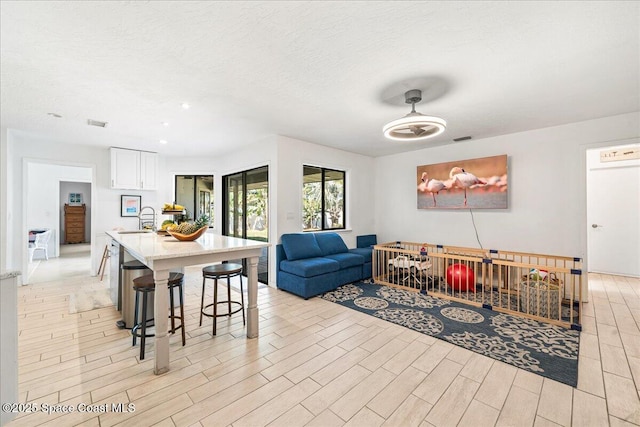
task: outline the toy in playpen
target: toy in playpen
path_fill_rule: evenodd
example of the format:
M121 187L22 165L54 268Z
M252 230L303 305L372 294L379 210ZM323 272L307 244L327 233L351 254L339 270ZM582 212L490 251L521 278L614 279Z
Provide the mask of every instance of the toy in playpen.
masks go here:
M528 274L522 276L519 287L520 312L558 320L560 317L560 310L562 281L558 279L554 273L549 274L546 270L531 269Z
M449 286L458 291L468 291L475 292L475 275L472 269L462 264L456 263L448 267L446 271L446 281Z
M410 279L412 279L417 283L421 285L423 281L421 277L427 275L427 271L431 268L431 263L428 257L423 256L419 257L412 257L401 255L388 261L389 270L393 272L403 271L405 272L409 272L409 274L404 276L401 281L405 282Z

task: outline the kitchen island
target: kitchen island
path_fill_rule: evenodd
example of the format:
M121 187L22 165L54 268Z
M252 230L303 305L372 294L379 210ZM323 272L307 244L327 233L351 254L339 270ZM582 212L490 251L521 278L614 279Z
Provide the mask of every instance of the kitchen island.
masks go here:
M195 241L188 242L180 241L170 236L161 236L152 232L129 232L107 231L106 234L116 241L134 258L143 263L153 271L157 290L166 288L170 270L192 265L205 264L243 258L247 259L248 294L247 319L247 338L254 338L258 336L257 279L257 263L262 249L269 246L269 243L217 235L210 232L206 233ZM168 317L157 315L155 319L156 330L154 339L155 353L154 373L158 375L168 371L170 359L169 350ZM168 313L168 292L155 292L154 305L155 313Z

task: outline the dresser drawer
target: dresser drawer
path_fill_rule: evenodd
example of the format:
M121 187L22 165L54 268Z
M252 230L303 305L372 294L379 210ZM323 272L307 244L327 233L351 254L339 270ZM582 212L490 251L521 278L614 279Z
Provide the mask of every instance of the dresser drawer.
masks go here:
M65 208L65 213L70 214L77 214L84 215L85 211L85 209L84 205L82 206L70 206L66 205Z
M65 236L65 242L68 243L79 243L84 242L84 233L67 233Z

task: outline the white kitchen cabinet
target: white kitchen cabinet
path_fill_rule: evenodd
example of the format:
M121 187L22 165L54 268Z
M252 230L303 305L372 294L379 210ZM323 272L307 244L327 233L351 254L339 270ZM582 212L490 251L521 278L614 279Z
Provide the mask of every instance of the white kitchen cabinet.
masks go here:
M140 152L140 168L141 190L157 190L157 154L150 152Z
M157 190L157 153L139 151L112 147L111 150L111 188L116 189L147 190Z

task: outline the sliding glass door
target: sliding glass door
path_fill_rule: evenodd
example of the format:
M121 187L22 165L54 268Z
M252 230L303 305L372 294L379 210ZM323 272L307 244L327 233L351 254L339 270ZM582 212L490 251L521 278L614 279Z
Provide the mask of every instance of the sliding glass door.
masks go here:
M225 176L222 180L223 186L223 235L267 242L269 225L268 208L268 166L261 167ZM268 283L268 249L264 248L259 259L258 270L258 280L263 283ZM244 265L246 274L246 265Z
M175 203L180 205L185 206L185 215L175 218L179 221L197 219L205 214L209 216L209 225L214 224L214 199L213 176L197 175L175 175L175 194L174 199Z

